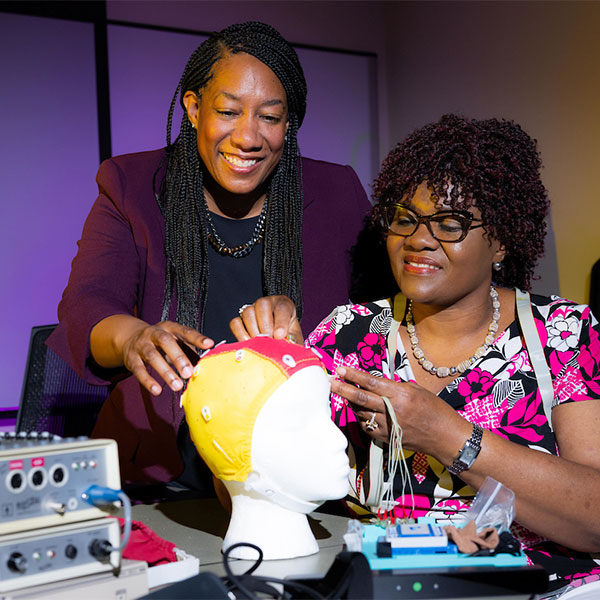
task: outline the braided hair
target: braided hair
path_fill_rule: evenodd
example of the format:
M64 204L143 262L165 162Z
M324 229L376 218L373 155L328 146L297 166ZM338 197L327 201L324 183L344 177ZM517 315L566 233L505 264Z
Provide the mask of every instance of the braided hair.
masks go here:
M302 311L302 211L301 175L297 132L305 117L307 89L303 71L296 53L286 40L271 26L256 21L232 25L214 33L195 50L188 61L172 99L168 114L167 133L166 173L157 193L155 173L155 194L165 221L165 251L166 265L162 320L168 320L173 293L177 296L176 322L198 329L202 328L209 281L207 207L204 195L202 166L197 147L196 131L191 125L183 104L184 93L193 90L199 97L213 75L215 65L224 57L239 53L252 55L271 69L279 79L286 93L288 108L288 127L281 158L270 178L267 191L267 209L263 255L263 291L265 295L285 294L294 301L300 318ZM184 111L179 136L171 143L172 117L178 93Z
M490 236L504 245L506 252L500 271L494 273L494 281L500 285L529 289L535 266L543 251L549 201L540 177L541 160L534 140L516 123L502 119L472 120L449 114L443 116L438 122L427 125L415 131L389 153L375 182L374 197L377 203L394 202L411 198L419 184L426 181L432 192L432 199L440 203L447 200L452 208L463 209L476 205L480 210L484 229ZM379 222L377 205L373 212L373 223Z

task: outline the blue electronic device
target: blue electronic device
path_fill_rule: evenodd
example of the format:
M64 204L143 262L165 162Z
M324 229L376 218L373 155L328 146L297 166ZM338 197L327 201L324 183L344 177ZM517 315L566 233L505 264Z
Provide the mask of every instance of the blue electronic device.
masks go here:
M449 541L444 530L436 524L434 519L422 516L415 524L402 524L384 529L380 525L362 524L362 551L368 559L371 569L376 570L424 568L467 567L489 566L494 567L518 567L527 565L527 557L521 552L516 555L504 553L487 556L475 556L459 553L455 544Z
M386 528L386 535L378 537L377 544L377 556L382 557L390 557L409 554L441 554L456 553L456 546L448 541L447 534L443 528L435 524L429 523L403 523Z

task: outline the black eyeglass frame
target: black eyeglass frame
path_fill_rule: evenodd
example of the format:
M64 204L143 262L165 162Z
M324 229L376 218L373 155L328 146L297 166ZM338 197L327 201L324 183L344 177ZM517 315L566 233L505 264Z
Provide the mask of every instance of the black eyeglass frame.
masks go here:
M410 237L417 231L421 223L425 223L428 230L434 239L443 243L458 243L464 240L468 234L470 230L484 226L482 220L474 217L472 212L465 210L444 210L438 211L430 215L420 215L405 205L398 203L384 203L379 205L379 211L383 223L389 234L405 237ZM435 234L432 229L430 220L440 216L458 216L462 218L462 232L460 237L455 240L440 240ZM416 221L414 229L410 234L401 234L391 230L392 223L389 222L388 213L388 209L397 209L402 208L415 216ZM479 224L472 224L477 221Z

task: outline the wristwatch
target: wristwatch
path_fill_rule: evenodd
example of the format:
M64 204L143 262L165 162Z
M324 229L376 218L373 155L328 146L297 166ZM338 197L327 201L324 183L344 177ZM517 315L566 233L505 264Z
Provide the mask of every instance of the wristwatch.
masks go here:
M448 467L448 471L453 474L457 475L463 471L469 469L477 457L481 449L481 444L483 432L483 428L477 424L473 424L473 430L470 439L468 439L451 466Z

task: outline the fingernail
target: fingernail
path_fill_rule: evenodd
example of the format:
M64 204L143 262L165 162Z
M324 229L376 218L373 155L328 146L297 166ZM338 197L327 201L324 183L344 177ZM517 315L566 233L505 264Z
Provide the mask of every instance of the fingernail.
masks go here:
M186 379L190 378L191 377L193 372L191 367L187 366L183 368L182 372L182 376Z
M343 377L346 373L346 368L342 366L341 366L336 369L336 372L338 375Z
M177 379L176 379L172 381L172 390L173 388L176 392L177 391L181 389L183 384L182 384L181 380Z
M154 395L158 395L161 393L161 389L157 384L151 386L151 391Z

